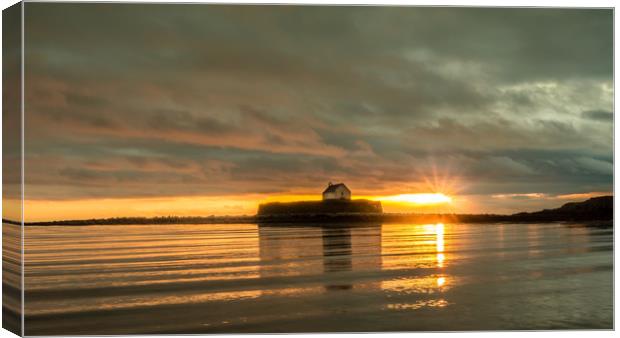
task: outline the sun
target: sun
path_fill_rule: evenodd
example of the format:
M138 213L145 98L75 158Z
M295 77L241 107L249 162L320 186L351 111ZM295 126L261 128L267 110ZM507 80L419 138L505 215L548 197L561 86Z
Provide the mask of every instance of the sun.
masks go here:
M419 193L415 194L402 194L390 196L381 197L380 200L385 201L407 203L415 204L420 205L429 205L450 203L452 202L452 198L442 193Z

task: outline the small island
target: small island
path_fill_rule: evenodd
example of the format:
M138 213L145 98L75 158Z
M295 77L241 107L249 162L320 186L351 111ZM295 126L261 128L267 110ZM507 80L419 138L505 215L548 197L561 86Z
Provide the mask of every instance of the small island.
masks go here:
M259 204L257 217L282 216L288 216L290 217L316 215L353 214L383 214L382 206L380 201L374 201L363 199L351 200L351 190L343 183L333 184L330 182L322 194L322 200L318 201L278 202Z

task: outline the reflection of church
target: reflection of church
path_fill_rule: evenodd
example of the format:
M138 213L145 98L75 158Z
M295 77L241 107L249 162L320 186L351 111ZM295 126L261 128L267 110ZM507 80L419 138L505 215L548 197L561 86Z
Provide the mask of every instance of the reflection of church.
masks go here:
M291 227L259 225L259 242L261 265L260 273L261 277L274 277L330 274L325 278L330 282L324 285L326 290L342 290L351 289L355 279L351 272L374 270L381 270L381 226L338 227L320 226Z
M334 228L330 229L324 228L322 230L323 254L323 268L326 273L352 270L352 246L350 229L346 228ZM341 285L327 285L326 288L331 289L352 289L351 285L345 283Z

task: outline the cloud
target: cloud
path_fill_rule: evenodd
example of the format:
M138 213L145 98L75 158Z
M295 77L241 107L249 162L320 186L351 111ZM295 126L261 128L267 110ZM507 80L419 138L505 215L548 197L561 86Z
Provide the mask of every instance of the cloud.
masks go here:
M540 193L526 193L524 194L502 194L492 195L493 198L497 198L504 199L508 198L509 199L537 199L546 198L547 196L546 194Z
M613 107L612 64L612 10L595 9L503 9L393 7L172 5L28 3L26 73L27 168L30 196L50 199L159 196L232 195L255 193L313 192L327 181L344 181L363 194L425 192L434 169L448 174L460 193L473 195L524 194L535 192L553 195L610 190L612 179L612 135L610 125Z
M613 112L609 111L595 110L591 110L593 111L586 111L581 114L584 118L603 122L607 122L609 123L613 122Z

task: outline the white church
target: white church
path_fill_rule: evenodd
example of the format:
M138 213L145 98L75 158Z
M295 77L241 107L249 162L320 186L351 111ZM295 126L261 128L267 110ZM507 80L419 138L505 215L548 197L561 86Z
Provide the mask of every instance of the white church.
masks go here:
M351 200L351 192L344 183L333 184L329 182L328 186L323 192L322 197L323 195L323 200Z

